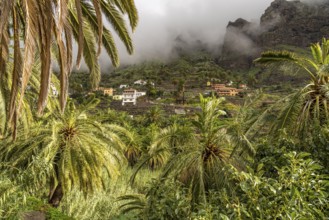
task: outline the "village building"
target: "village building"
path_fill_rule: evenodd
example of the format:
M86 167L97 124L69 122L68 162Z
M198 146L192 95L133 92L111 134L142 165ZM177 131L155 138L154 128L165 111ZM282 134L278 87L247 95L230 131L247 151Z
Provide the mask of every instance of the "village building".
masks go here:
M233 85L233 81L229 81L227 84L228 86L232 86Z
M224 84L212 84L213 91L214 89L218 95L221 96L235 96L239 94L240 90L236 88L230 87L228 87Z
M216 93L220 96L235 96L247 89L247 86L245 84L241 84L239 85L239 89L237 88L231 87L230 88L228 84L212 84L212 89L216 91ZM229 84L232 85L232 82Z
M241 89L247 89L247 85L245 84L240 84L239 87Z
M220 88L224 88L227 86L224 84L212 84L212 88L215 90L222 89Z
M137 101L137 97L138 98L142 96L145 96L146 94L146 92L138 92L137 90L133 89L127 89L123 91L122 100L122 105L125 105L127 103L133 103L131 104L136 105Z
M95 90L98 91L104 92L103 93L104 95L113 96L115 91L113 88L109 88L99 87Z
M103 93L104 95L113 96L115 91L113 88L105 88L103 91Z
M135 81L134 84L135 85L145 85L148 83L145 81L140 79L140 80Z
M220 87L222 88L218 88L216 91L219 96L235 96L239 94L240 90L236 88L228 87Z
M127 88L128 88L128 85L125 84L121 84L119 87L120 89Z

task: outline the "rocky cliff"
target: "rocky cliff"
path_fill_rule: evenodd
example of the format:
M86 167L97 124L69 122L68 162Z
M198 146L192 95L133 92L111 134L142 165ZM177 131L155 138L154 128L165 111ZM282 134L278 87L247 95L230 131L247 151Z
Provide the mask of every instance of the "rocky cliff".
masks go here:
M237 68L244 69L249 68L252 64L252 60L258 56L264 50L280 45L289 45L301 47L306 47L314 42L318 42L323 37L329 37L329 1L325 1L321 3L313 4L308 4L298 1L275 0L265 11L260 19L259 24L252 23L240 18L233 22L229 22L222 50L222 55L218 62L225 68Z

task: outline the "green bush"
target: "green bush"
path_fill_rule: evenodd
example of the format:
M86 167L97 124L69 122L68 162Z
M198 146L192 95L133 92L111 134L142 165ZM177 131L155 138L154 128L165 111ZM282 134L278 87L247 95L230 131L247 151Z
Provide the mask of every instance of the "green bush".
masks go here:
M329 215L328 176L320 174L322 167L308 157L311 156L307 153L300 153L292 152L284 155L288 164L282 167L277 167L278 178L272 178L264 177L263 164L259 164L256 173L239 172L233 168L231 169L233 178L232 180L237 181L236 188L232 190L235 193L229 193L224 190L218 193L217 199L213 203L218 204L222 212L231 219L324 219Z

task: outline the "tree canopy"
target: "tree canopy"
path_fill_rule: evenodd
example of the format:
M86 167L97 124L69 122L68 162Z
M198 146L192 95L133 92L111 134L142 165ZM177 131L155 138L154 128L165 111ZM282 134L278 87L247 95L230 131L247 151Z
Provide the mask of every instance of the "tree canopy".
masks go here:
M8 0L0 2L0 75L3 80L8 72L8 63L13 62L14 67L12 71L12 82L8 97L10 101L9 115L12 115L14 111L21 109L25 90L28 86L33 66L37 55L41 59L40 75L40 86L38 100L38 113L42 113L45 107L50 84L52 63L56 60L59 67L60 93L59 99L62 111L64 110L67 98L68 82L68 78L72 70L74 41L76 41L78 48L76 63L76 67L79 68L83 57L90 71L92 86L96 88L100 80L100 67L97 59L101 52L103 46L115 67L119 64L118 53L112 34L113 30L117 33L129 53L133 53L133 47L129 29L128 28L124 16L127 15L132 32L136 28L138 21L138 15L134 0L91 0ZM112 28L104 25L105 21L110 24Z

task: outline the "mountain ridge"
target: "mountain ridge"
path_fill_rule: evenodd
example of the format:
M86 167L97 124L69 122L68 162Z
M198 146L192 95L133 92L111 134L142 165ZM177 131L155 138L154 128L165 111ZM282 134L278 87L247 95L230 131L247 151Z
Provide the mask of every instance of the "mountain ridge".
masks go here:
M251 67L254 59L259 56L262 51L281 45L289 45L304 48L308 47L312 43L318 42L324 37L329 36L329 1L313 5L308 4L298 1L275 0L271 4L260 18L259 24L240 18L233 22L229 22L227 26L226 33L222 49L222 53L218 61L220 65L227 69L247 69Z

